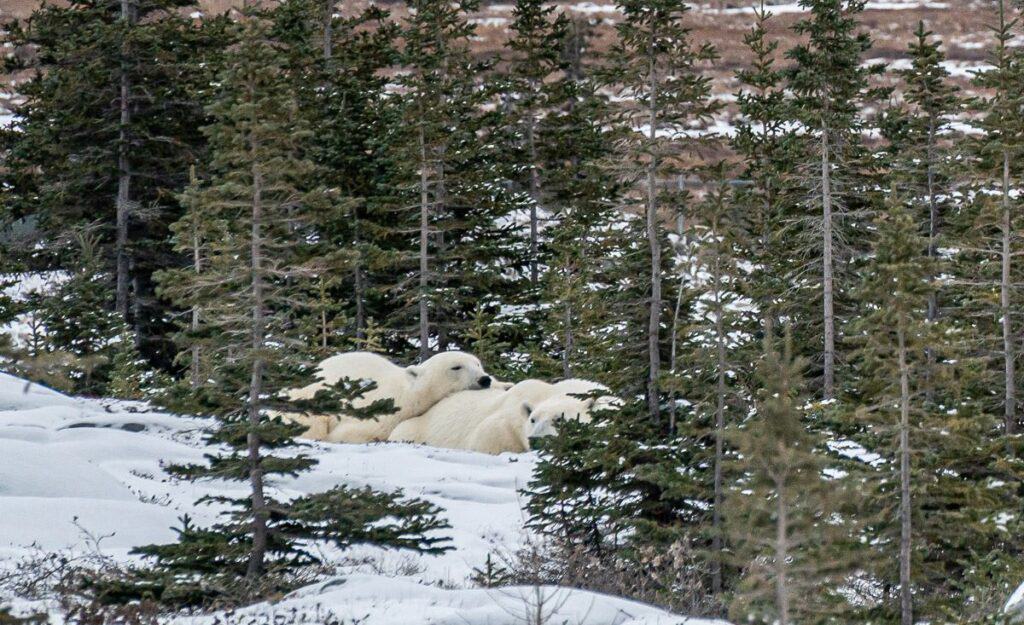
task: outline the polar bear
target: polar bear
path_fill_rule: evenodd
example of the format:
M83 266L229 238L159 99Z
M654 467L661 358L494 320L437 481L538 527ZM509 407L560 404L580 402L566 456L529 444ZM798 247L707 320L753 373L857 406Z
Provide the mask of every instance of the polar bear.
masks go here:
M613 397L584 398L572 397L607 390L603 385L584 380L571 379L552 384L539 380L526 380L515 385L507 391L467 392L457 393L441 401L423 415L399 424L387 440L399 442L415 442L440 447L469 450L492 454L507 452L518 453L530 451L530 439L555 434L558 420L568 418L589 420L591 411L595 408L614 405L619 401Z
M498 454L504 452L522 453L530 450L530 439L556 434L556 421L565 418L575 418L587 421L598 400L602 406L618 400L608 395L598 398L580 398L572 396L592 394L596 391L607 391L607 387L597 383L580 379L567 379L553 385L554 393L541 402L533 404L523 411L490 416L471 432L465 448L485 453Z
M590 423L592 412L615 408L621 405L621 400L611 395L603 395L580 398L575 395L593 395L595 391L608 391L607 387L597 383L578 379L568 379L560 382L555 385L559 392L554 396L536 406L522 425L521 434L528 449L532 440L557 434L557 423L563 420L575 420Z
M422 443L438 447L461 449L476 449L469 440L475 437L481 439L480 445L487 448L476 450L491 453L520 450L516 443L521 437L516 433L522 429L521 423L527 419L534 406L553 396L558 392L555 385L539 380L525 380L514 385L506 391L494 390L482 392L478 391L457 393L441 401L420 417L403 422L391 434L389 441ZM492 434L488 436L478 435L481 430ZM486 445L489 440L495 441Z
M336 383L344 378L372 380L377 386L355 402L356 407L366 406L377 400L391 398L397 411L372 419L361 419L343 416L314 416L297 420L310 426L304 437L333 442L359 443L386 440L393 429L401 422L421 415L442 399L454 393L470 389L489 389L493 380L485 371L479 359L465 352L451 351L437 354L420 364L402 368L381 356L370 352L349 352L327 358L318 365L317 381L305 387L289 391L287 395L291 400L311 399L318 391Z

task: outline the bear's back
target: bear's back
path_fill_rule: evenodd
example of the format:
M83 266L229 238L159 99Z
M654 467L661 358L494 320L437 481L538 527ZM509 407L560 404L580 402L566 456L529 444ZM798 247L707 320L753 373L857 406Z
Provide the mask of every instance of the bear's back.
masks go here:
M381 355L365 352L348 352L329 357L318 365L317 376L320 380L320 385L333 385L345 377L354 380L365 379L376 382L376 388L365 393L355 404L366 405L378 399L390 398L395 401L396 406L400 406L411 384L411 379L404 369Z

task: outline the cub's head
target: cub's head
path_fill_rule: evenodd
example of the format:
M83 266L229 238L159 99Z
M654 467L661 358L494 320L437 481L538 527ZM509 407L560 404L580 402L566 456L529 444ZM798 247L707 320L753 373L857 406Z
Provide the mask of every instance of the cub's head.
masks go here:
M479 359L468 353L456 351L438 353L419 365L414 365L406 368L407 373L418 381L439 389L444 389L451 393L463 390L491 388L493 378L485 372Z
M616 398L609 396L582 399L564 395L551 398L539 404L529 412L528 418L524 424L524 435L527 440L556 435L559 423L566 420L573 420L588 423L592 420L592 411L613 408L620 403Z

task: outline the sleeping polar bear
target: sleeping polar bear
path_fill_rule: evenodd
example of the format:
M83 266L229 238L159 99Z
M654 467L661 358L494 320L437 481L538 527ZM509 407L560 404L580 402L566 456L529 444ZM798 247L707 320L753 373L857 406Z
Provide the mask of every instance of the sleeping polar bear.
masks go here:
M490 429L504 421L524 421L533 407L556 393L555 385L539 380L525 380L514 385L506 391L494 390L483 392L465 392L457 393L441 401L422 416L403 422L391 434L389 441L422 443L432 446L459 449L473 449L469 444L469 439L478 428Z
M303 437L334 442L357 443L386 440L396 426L404 421L421 415L445 397L469 389L488 389L492 384L492 378L485 372L478 358L468 353L453 351L439 353L420 364L403 368L376 354L368 352L349 352L327 358L318 365L317 382L286 392L290 400L311 399L318 391L336 383L344 378L371 380L376 383L376 387L354 402L355 407L367 406L377 400L391 398L397 411L371 419L358 419L341 415L291 416L295 420L310 427ZM470 392L477 393L486 391L475 390Z
M575 395L593 395L595 391L607 392L608 388L598 383L577 379L568 379L560 382L555 385L559 393L536 406L522 425L522 433L528 449L530 440L543 437L556 435L559 421L573 420L589 424L593 411L613 409L621 405L621 400L611 395L599 395L595 397L575 397Z
M403 422L392 433L388 440L421 443L439 447L464 449L493 454L507 452L520 453L529 451L529 439L555 433L557 420L564 418L588 419L595 400L571 397L572 394L586 394L598 390L607 390L601 385L583 380L572 379L553 384L537 380L527 380L514 385L507 391L489 391L485 393L457 393L439 403L420 417Z

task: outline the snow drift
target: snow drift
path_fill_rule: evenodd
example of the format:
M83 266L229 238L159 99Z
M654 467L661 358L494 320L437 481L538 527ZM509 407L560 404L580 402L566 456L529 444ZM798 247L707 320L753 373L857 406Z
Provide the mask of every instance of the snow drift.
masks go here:
M299 590L279 603L253 605L241 613L266 619L276 614L299 613L314 621L324 613L370 625L452 624L461 625L520 623L539 601L554 623L607 625L712 625L715 621L682 617L638 603L578 590L552 587L475 589L469 578L490 552L511 552L525 539L520 488L526 485L536 460L532 454L496 456L399 444L335 445L311 443L306 451L320 462L315 469L295 479L280 480L275 486L281 495L292 496L321 491L338 484L402 491L440 506L452 527L445 532L456 549L441 555L424 555L365 546L326 555L338 565L338 577ZM15 566L20 560L40 550L77 554L96 549L117 560L130 560L129 550L140 545L173 540L178 517L188 513L199 523L212 522L219 510L193 503L205 493L241 495L245 486L213 482L195 484L170 479L162 469L165 464L200 461L204 452L201 431L212 424L209 420L161 413L140 402L72 398L0 372L0 568ZM214 623L212 617L188 617L187 623Z

